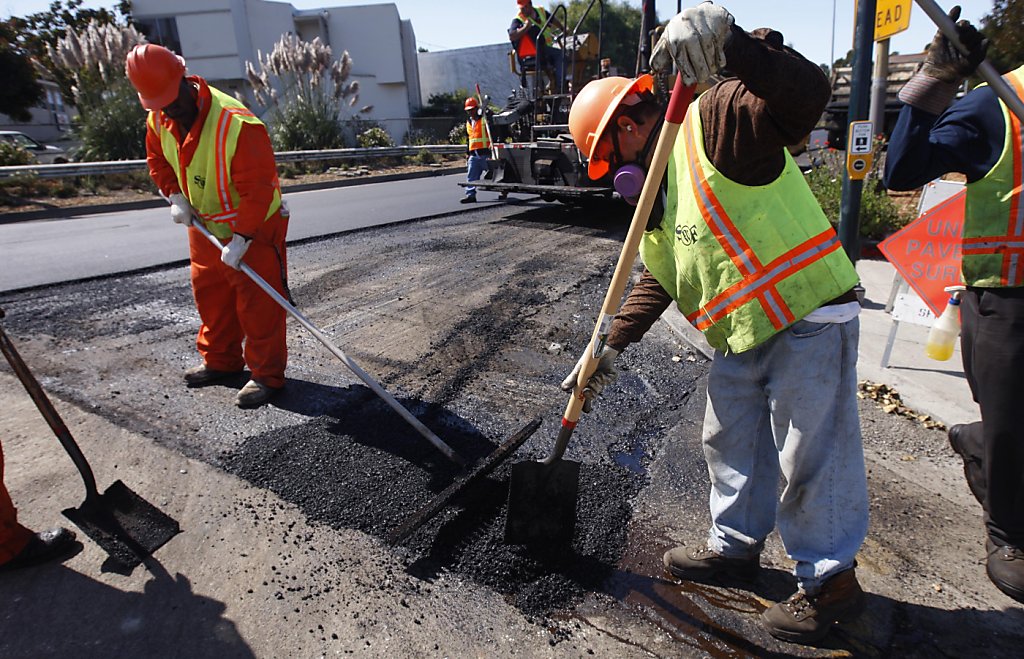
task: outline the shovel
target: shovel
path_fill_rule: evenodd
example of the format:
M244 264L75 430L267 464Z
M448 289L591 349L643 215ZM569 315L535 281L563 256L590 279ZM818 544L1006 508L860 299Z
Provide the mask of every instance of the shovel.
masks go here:
M239 269L245 274L290 315L302 325L377 395L405 420L410 425L448 458L460 466L465 466L465 460L414 416L354 361L328 339L322 332L282 295L270 285L246 263L241 261ZM193 220L191 226L197 230L219 250L223 248L223 244L211 234L193 209Z
M552 453L544 461L516 463L512 465L504 540L510 544L570 544L575 530L580 463L561 459L579 419L585 399L582 392L596 368L615 315L618 309L667 165L669 156L680 126L693 97L694 86L683 86L681 77L677 75L664 122L647 176L587 350L574 388L565 411Z
M143 499L120 481L116 481L101 495L98 490L92 469L58 413L0 325L0 349L82 476L86 490L86 500L77 508L68 508L62 512L125 569L129 572L181 531L179 523ZM0 308L0 319L5 315Z

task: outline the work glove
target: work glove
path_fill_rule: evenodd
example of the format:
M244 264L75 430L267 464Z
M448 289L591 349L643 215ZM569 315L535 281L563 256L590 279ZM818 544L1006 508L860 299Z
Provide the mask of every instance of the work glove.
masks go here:
M222 248L221 261L226 265L236 270L239 270L241 261L251 242L251 239L235 232L230 241Z
M989 43L979 31L966 20L958 20L961 12L961 6L954 6L949 12L949 18L955 23L958 38L968 51L966 55L954 46L939 29L927 50L921 73L945 82L959 86L964 80L972 75L984 59Z
M583 412L588 413L592 410L593 401L606 387L611 385L617 379L618 371L613 362L620 353L616 349L606 346L601 351L597 367L585 385L582 393L584 397ZM566 392L573 392L586 354L580 357L572 371L561 383L561 389Z
M726 66L724 48L731 33L734 18L727 10L710 2L705 2L695 7L686 8L669 21L655 47L650 62L653 69L666 72L675 63L684 84L691 85L703 82Z
M187 198L182 193L174 193L169 196L169 200L171 204L171 218L175 223L182 224L188 227L192 225L193 215L193 210Z

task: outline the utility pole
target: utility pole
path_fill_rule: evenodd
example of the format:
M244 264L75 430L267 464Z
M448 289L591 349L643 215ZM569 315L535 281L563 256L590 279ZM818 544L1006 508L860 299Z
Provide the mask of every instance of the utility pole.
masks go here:
M874 70L872 79L870 111L869 118L872 124L874 136L885 134L885 110L887 99L888 84L890 39L882 39L875 43L875 53Z
M859 0L857 6L854 52L851 81L851 92L848 110L847 122L864 121L868 115L869 89L872 63L871 59L876 7L876 0ZM855 263L859 255L859 217L863 180L852 180L848 172L844 172L838 236L849 258Z

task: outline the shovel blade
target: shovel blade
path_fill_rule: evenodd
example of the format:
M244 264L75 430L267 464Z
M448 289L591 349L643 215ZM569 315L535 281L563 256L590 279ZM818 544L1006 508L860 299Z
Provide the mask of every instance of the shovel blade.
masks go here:
M505 542L509 544L570 544L574 535L579 484L580 462L557 460L549 465L539 462L522 462L514 464L511 471L508 506L505 529Z
M149 503L118 480L111 485L104 493L91 500L87 498L80 507L66 509L62 513L74 523L106 552L124 570L130 571L181 531L178 522Z

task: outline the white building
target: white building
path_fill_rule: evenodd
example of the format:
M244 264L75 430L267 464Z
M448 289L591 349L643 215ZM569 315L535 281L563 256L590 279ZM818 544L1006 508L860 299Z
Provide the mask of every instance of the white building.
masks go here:
M481 92L491 96L493 103L500 107L504 105L508 96L521 85L519 76L512 72L509 57L512 47L508 41L502 43L432 52L422 52L418 54L422 105L426 105L432 95L449 93L461 89L474 93L476 84L480 85Z
M245 75L246 61L257 62L258 52L269 53L283 34L291 32L310 42L317 37L331 48L336 59L347 50L354 61L350 79L359 81L360 93L355 109L371 105L373 110L361 117L378 121L399 143L408 130L410 115L421 107L415 35L410 21L401 19L396 4L387 4L298 10L288 3L263 0L178 0L172 4L165 0L132 0L132 16L137 28L152 42L163 44L184 56L190 73L199 75L228 94L242 93L253 108L251 89Z

